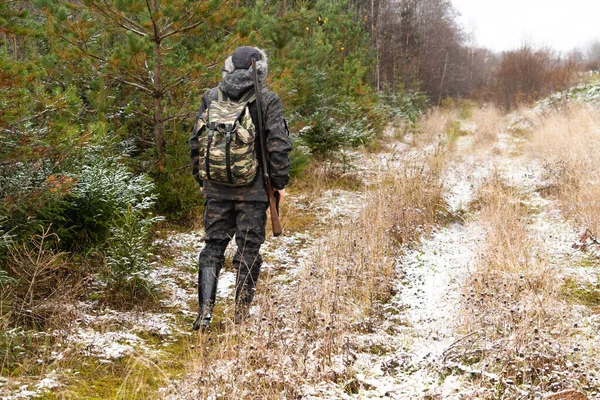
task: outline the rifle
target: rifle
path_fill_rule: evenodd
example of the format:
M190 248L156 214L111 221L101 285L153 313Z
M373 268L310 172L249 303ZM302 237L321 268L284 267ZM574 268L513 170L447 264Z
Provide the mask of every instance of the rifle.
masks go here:
M263 128L262 110L261 91L255 61L252 59L252 64L254 75L255 96L257 105L258 126L258 130L261 149L262 166L264 178L269 204L273 234L276 237L282 234L282 230L279 216L278 201L275 196L275 190L272 185L268 167L268 160L265 134Z

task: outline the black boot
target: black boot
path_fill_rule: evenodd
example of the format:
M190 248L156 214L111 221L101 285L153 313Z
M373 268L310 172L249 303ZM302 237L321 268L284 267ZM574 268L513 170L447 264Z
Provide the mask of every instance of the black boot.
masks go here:
M249 313L249 309L253 299L256 289L256 285L259 275L262 262L261 256L257 254L255 257L247 257L252 254L245 253L245 255L248 262L241 260L235 263L237 268L235 304L236 304L234 322L237 324L243 323L247 318Z
M210 266L206 267L201 267L199 270L198 282L199 314L193 325L193 329L196 330L202 329L204 331L208 330L210 326L212 318L212 313L216 298L216 293L219 271L220 273L220 268L215 266Z

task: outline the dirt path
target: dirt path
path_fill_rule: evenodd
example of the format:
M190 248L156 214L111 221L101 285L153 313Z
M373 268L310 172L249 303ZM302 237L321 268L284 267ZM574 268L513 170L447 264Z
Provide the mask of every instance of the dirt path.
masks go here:
M337 392L336 397L413 399L434 395L450 398L462 388L462 381L450 378L440 382L439 366L445 352L456 339L455 326L460 308L461 285L484 244L484 233L476 217L440 228L396 261L400 276L395 285L398 289L398 293L387 306L382 323L375 331L366 335L353 335L356 348L369 350L357 354L353 368L359 371L357 375L364 388L355 396ZM490 172L490 163L478 163L470 158L451 163L447 169L443 178L446 189L445 199L453 215L468 213L468 205L474 198L478 185ZM374 353L372 348L381 349Z
M357 399L380 398L405 399L453 399L478 398L489 388L482 388L482 381L470 379L468 373L448 373L446 358L454 345L470 338L460 325L464 285L486 248L486 230L473 204L480 186L495 173L522 193L529 207L536 210L531 219L530 229L540 252L562 273L586 277L590 273L578 267L581 255L571 248L580 233L562 216L553 202L540 196L539 189L544 184L542 166L518 154L522 139L500 131L495 147L473 154L473 136L467 135L457 140L455 154L443 173L444 198L455 221L438 228L415 247L407 249L394 262L397 273L393 285L396 291L367 331L348 332L343 339L345 352L334 356L327 364L335 377L336 370L353 371L352 377L331 379L331 373L324 373L322 382L308 382L296 390L306 399ZM196 262L203 245L201 231L182 233L169 233L155 243L160 250L151 277L167 295L163 300L161 312L125 312L95 308L93 303L80 305L81 320L78 328L71 331L65 339L69 346L52 356L55 360L75 351L109 365L132 355L161 364L170 357L171 347L203 345L189 328L196 313ZM307 194L288 198L294 212L313 214L315 223L278 238L269 235L263 247L265 262L260 283L273 304L268 307L258 304L251 311L253 318L258 319L268 314L274 321L288 319L290 310L285 306L296 293L299 277L313 266L307 265L334 240L325 228L338 224L349 227L361 216L369 192L366 187L361 190L327 189L319 199L311 199ZM348 153L355 174L375 181L385 172L422 158L425 153L433 151L435 146L413 147L411 137L389 141L385 153ZM168 372L173 378L165 379L157 396L171 399L198 398L204 394L199 388L206 371L188 365ZM283 380L297 366L298 356L303 356L304 368L321 363L318 348L306 355L298 354L300 343L310 342L310 336L297 338L298 331L286 328L276 331L277 341L290 351L274 362L280 365L281 376L273 378ZM579 327L575 337L590 354L600 354L600 319L584 307L572 312L572 323ZM215 323L223 325L232 318L235 275L230 264L223 269L219 282ZM45 376L47 387L34 390L28 385L1 398L6 399L31 398L61 386L60 378ZM225 380L237 371L232 361L216 363L210 373L216 381ZM237 332L230 333L218 330L212 340L226 342L240 340ZM235 249L232 244L225 253L230 260ZM177 358L191 351L185 349L174 353ZM588 380L600 387L599 375ZM264 334L258 326L248 334ZM513 398L524 395L520 389L515 389ZM257 371L244 371L250 380ZM490 373L488 379L501 379ZM219 393L209 396L219 399Z
M466 216L463 221L443 227L396 261L401 278L395 283L399 292L387 306L382 321L373 333L351 335L354 349L364 349L355 353L353 367L362 386L357 394L352 395L331 387L327 390L315 391L310 398L383 398L406 399L425 398L434 399L495 398L493 383L501 381L506 387L503 398L541 398L545 393L534 388L529 392L510 385L510 381L492 373L463 366L460 373L456 374L456 366L449 361L453 346L462 341L470 341L470 334L458 325L461 320L463 286L474 265L485 251L487 233L476 210L469 209L479 186L494 173L523 195L525 204L534 211L530 223L530 239L538 254L543 256L551 269L564 276L582 274L593 280L594 273L580 267L582 255L572 248L579 235L574 226L563 218L556 204L540 195L539 189L544 187L543 170L537 161L521 156L518 150L523 139L499 131L498 141L491 151L476 158L469 155L470 139L466 137L458 145L459 155L463 146L465 150L447 169L443 178L446 189L446 200L453 214ZM575 350L584 346L586 354L580 362L587 364L590 387L599 381L593 366L598 366L599 336L597 315L583 306L567 311L565 323L578 328L570 342ZM566 363L564 370L548 373L550 380L559 375L564 377L564 382L579 382L581 374L574 361ZM559 383L546 385L546 395L570 387L581 388L578 384L565 386ZM468 371L485 379L470 379Z

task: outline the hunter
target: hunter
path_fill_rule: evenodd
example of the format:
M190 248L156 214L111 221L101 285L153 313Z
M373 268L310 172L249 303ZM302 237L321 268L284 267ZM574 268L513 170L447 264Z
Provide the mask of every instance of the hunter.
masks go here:
M235 323L245 321L254 296L262 262L259 250L265 239L265 229L269 204L260 159L262 150L258 132L250 145L254 150L248 153L249 160L235 163L236 168L240 165L244 168L256 168L255 176L251 170L247 183L242 185L216 182L214 177L222 165L213 165L212 175L206 163L219 164L210 160L211 142L216 127L213 120L227 112L228 107L237 103L246 104L241 116L234 116L235 121L243 121L245 114L247 121L242 123L248 130L241 129L234 135L242 136L257 130L259 126L256 97L261 99L261 110L264 139L266 143L268 172L277 199L281 201L285 193L284 188L289 180L290 163L289 156L292 144L284 117L282 102L278 95L266 89L259 90L259 97L255 92L255 68L260 89L264 87L268 71L267 53L257 47L243 46L238 48L225 60L221 83L203 95L190 144L195 177L202 187L201 191L206 198L204 218L205 246L199 256L198 288L199 314L193 325L193 330L208 330L211 322L219 274L224 262L224 251L234 235L237 249L232 263L237 273L235 291ZM210 140L203 139L198 121L204 121ZM233 128L228 124L227 140L229 146L230 132ZM231 179L231 168L227 165L227 176ZM227 154L227 164L231 160Z

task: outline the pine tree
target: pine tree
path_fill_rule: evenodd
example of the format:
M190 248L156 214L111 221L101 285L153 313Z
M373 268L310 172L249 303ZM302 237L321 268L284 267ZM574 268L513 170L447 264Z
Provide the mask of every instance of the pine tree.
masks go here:
M63 56L72 60L76 56L97 73L96 78L104 84L98 90L108 90L128 99L124 106L122 99L118 105L122 112L141 116L142 124L136 127L129 125L129 136L133 127L140 136L139 141L143 143L150 139L154 146L155 160L159 170L163 167L166 150L165 125L168 121L182 117L188 110L174 94L182 84L193 84L200 63L204 69L213 62L206 59L219 53L219 48L202 48L211 29L223 21L213 16L218 11L227 15L228 9L217 1L159 0L86 0L82 3L74 0L38 0L38 5L51 23L51 33L63 41ZM193 60L197 54L203 54L202 60ZM147 139L148 131L152 131L152 137ZM200 38L195 44L193 38ZM68 53L75 50L76 54Z

